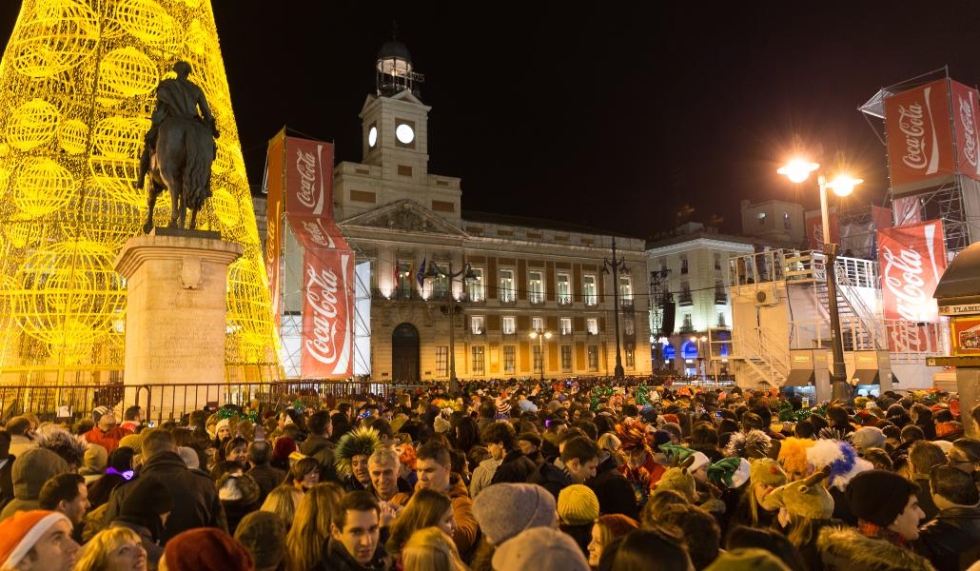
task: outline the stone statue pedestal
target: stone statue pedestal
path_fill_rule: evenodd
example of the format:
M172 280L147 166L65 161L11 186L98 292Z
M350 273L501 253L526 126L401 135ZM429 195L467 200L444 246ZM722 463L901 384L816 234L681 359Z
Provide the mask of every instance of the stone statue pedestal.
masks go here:
M136 402L144 407L144 416L151 420L164 419L182 412L202 408L206 403L197 401L197 390L166 385L192 383L209 384L219 388L225 381L226 297L227 267L243 254L242 245L221 241L218 233L181 230L154 229L149 235L130 238L115 261L115 269L127 282L128 301L127 305L125 366L126 404ZM214 392L201 387L201 393Z

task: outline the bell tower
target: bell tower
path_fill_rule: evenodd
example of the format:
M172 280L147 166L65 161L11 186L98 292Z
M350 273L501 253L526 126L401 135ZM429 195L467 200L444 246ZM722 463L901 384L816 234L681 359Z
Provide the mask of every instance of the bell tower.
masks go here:
M384 44L378 52L375 64L375 90L366 99L359 115L362 122L362 163L341 163L335 170L335 215L340 221L390 203L406 199L414 201L454 224L459 225L461 196L459 178L431 174L428 170L428 116L431 108L422 102L420 86L425 77L416 71L410 53L404 44L394 39Z

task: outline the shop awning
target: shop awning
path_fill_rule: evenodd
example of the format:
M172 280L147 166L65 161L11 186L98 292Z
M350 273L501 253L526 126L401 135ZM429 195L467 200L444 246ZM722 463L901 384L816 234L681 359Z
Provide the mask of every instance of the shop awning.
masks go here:
M791 370L783 386L786 387L803 387L810 386L815 384L815 372L811 369L796 369Z
M880 385L879 373L879 369L859 369L854 372L851 380L851 384L856 386L867 385Z

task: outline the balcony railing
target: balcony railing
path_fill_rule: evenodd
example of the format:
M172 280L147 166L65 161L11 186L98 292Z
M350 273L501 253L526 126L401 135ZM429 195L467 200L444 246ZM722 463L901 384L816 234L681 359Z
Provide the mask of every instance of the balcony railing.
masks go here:
M683 292L677 295L677 303L682 306L689 305L693 304L692 296L690 292L685 293Z

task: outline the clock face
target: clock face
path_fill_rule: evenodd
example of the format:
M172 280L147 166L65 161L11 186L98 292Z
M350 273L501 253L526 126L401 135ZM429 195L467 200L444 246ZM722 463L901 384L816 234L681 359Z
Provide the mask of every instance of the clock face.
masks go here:
M372 126L369 131L368 136L368 144L371 148L375 147L377 142L378 136L378 130L376 126Z
M403 144L409 144L413 141L415 136L414 131L410 125L404 124L399 124L396 129L396 139Z

